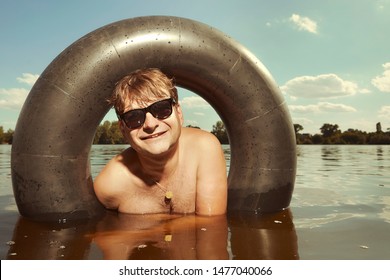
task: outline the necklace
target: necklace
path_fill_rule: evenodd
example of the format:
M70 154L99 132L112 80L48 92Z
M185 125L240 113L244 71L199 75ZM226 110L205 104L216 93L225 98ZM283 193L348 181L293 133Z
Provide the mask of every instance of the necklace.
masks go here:
M158 182L154 180L153 180L158 187L163 191L165 192L165 196L164 199L165 204L170 206L170 213L171 213L173 209L172 200L173 196L173 192L169 190L163 186Z

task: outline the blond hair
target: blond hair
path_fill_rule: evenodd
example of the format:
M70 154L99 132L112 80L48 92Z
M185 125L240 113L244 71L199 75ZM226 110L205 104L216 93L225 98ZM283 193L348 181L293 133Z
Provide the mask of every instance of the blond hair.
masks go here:
M127 75L117 82L112 95L108 101L110 105L114 106L117 113L121 114L124 112L126 104L135 102L142 103L146 103L158 99L172 97L177 104L178 95L176 87L174 85L173 80L167 77L161 70L154 68L149 68L147 69L139 69Z

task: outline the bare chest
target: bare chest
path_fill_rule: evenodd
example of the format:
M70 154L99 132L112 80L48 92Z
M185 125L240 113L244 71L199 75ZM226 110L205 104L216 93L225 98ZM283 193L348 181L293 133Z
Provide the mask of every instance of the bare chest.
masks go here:
M120 212L136 214L159 213L195 213L196 189L196 183L195 179L188 176L183 176L181 177L177 177L170 180L159 183L150 179L149 182L141 181L136 181L129 184L124 191L120 199L119 208Z

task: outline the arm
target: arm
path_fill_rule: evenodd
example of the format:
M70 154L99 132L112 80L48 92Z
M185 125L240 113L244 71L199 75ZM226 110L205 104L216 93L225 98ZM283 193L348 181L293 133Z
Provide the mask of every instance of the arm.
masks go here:
M197 140L199 151L199 158L197 178L196 205L196 213L200 215L209 215L207 216L225 214L227 205L227 177L226 164L222 148L220 143L216 137L213 134L204 132Z
M118 184L118 178L122 177L118 175L116 171L115 173L117 163L117 159L115 158L110 161L107 164L98 175L95 179L93 184L95 193L99 201L108 209L116 210L119 206L119 202L118 198L120 194L115 192L115 188L112 187Z

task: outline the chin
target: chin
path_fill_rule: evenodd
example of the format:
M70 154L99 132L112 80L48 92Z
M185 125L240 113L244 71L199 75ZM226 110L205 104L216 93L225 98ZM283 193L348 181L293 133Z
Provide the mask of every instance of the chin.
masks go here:
M159 137L143 140L140 140L135 143L134 143L137 147L136 151L139 153L149 156L163 156L170 153L174 148L176 146L175 143L178 143L178 138L180 137L174 137L168 133L164 134Z
M152 156L161 156L165 155L171 151L172 147L173 146L169 143L163 142L164 141L160 141L157 143L151 143L146 146L143 147L143 152L148 154Z

